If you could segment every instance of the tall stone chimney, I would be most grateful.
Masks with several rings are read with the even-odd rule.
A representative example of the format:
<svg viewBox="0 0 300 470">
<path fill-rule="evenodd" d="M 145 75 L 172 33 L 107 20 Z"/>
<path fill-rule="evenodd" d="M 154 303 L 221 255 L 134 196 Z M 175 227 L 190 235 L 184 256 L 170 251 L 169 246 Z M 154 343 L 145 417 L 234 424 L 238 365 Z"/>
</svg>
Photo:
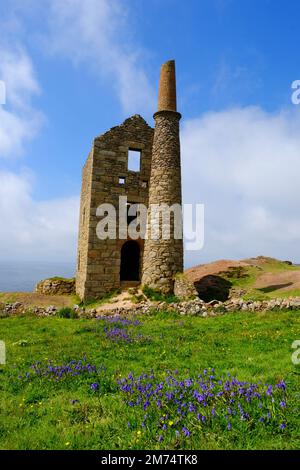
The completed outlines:
<svg viewBox="0 0 300 470">
<path fill-rule="evenodd" d="M 176 92 L 175 61 L 171 60 L 162 65 L 161 69 L 159 90 L 158 111 L 154 114 L 155 124 L 149 192 L 149 202 L 147 236 L 144 250 L 142 284 L 160 291 L 165 294 L 172 293 L 174 288 L 174 278 L 177 272 L 183 272 L 183 237 L 178 238 L 178 232 L 182 232 L 182 216 L 181 205 L 182 201 L 181 182 L 180 146 L 179 133 L 179 123 L 181 116 L 177 111 Z M 158 233 L 157 239 L 153 239 L 153 230 L 157 225 L 158 221 L 151 218 L 152 210 L 154 205 L 163 205 L 168 208 L 177 208 L 177 217 L 171 211 L 170 224 L 170 236 L 166 237 L 161 229 Z M 174 235 L 174 220 L 176 224 L 176 230 Z M 159 223 L 162 227 L 162 216 Z M 166 223 L 164 218 L 164 228 Z"/>
</svg>

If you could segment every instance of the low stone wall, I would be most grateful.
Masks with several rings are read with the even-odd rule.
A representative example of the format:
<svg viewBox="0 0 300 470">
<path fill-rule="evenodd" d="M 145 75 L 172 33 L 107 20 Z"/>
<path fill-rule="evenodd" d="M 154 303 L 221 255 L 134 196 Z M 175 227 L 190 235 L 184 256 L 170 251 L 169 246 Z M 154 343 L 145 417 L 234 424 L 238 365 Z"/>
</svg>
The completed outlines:
<svg viewBox="0 0 300 470">
<path fill-rule="evenodd" d="M 41 307 L 30 307 L 26 306 L 19 302 L 13 303 L 0 303 L 0 316 L 19 315 L 27 314 L 31 314 L 39 316 L 48 316 L 55 315 L 59 309 L 55 306 Z"/>
<path fill-rule="evenodd" d="M 174 286 L 174 295 L 180 299 L 191 298 L 198 298 L 198 293 L 193 283 L 189 280 L 187 278 L 184 274 L 178 274 L 175 279 Z"/>
<path fill-rule="evenodd" d="M 246 301 L 239 298 L 231 299 L 224 303 L 218 303 L 219 307 L 223 308 L 227 311 L 251 311 L 249 312 L 257 311 L 280 310 L 300 310 L 300 297 L 294 297 L 292 298 L 281 298 L 259 301 Z"/>
<path fill-rule="evenodd" d="M 163 310 L 168 311 L 177 312 L 182 315 L 199 316 L 204 317 L 222 315 L 228 312 L 235 312 L 239 311 L 246 312 L 252 312 L 282 310 L 298 310 L 300 313 L 300 297 L 286 299 L 276 299 L 265 301 L 245 301 L 242 299 L 233 299 L 224 303 L 216 301 L 206 303 L 200 299 L 196 299 L 174 303 L 143 301 L 131 307 L 121 307 L 102 310 L 100 306 L 96 309 L 88 309 L 74 304 L 73 309 L 80 317 L 97 318 L 98 316 L 117 315 L 140 315 L 158 312 Z M 29 308 L 18 302 L 11 304 L 0 303 L 0 314 L 5 316 L 12 315 L 19 315 L 27 313 L 39 316 L 49 316 L 56 315 L 59 310 L 56 306 L 42 307 L 33 307 Z"/>
<path fill-rule="evenodd" d="M 75 294 L 75 279 L 53 278 L 52 278 L 41 281 L 36 285 L 35 292 L 46 295 L 66 295 Z"/>
</svg>

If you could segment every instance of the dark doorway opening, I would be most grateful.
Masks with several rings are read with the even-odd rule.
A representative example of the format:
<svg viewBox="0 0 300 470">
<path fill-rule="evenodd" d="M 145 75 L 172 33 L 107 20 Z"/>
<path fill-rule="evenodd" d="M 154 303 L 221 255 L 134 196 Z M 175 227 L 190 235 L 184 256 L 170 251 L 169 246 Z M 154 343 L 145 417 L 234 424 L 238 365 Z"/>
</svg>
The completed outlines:
<svg viewBox="0 0 300 470">
<path fill-rule="evenodd" d="M 194 283 L 196 289 L 200 298 L 206 302 L 211 302 L 209 301 L 217 300 L 223 302 L 229 299 L 230 291 L 232 284 L 231 282 L 217 275 L 207 275 L 202 278 Z"/>
<path fill-rule="evenodd" d="M 122 281 L 139 281 L 140 275 L 140 249 L 139 244 L 135 241 L 130 240 L 124 243 L 121 250 L 121 257 L 120 280 Z"/>
</svg>

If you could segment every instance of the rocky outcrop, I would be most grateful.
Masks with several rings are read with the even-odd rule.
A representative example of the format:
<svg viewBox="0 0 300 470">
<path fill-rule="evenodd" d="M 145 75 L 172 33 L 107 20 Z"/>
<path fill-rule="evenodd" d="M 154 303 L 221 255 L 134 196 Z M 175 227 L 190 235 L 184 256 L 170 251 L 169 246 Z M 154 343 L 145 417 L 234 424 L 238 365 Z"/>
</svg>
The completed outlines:
<svg viewBox="0 0 300 470">
<path fill-rule="evenodd" d="M 60 278 L 52 278 L 41 281 L 36 285 L 35 292 L 46 295 L 69 295 L 75 293 L 75 279 L 70 279 Z"/>
</svg>

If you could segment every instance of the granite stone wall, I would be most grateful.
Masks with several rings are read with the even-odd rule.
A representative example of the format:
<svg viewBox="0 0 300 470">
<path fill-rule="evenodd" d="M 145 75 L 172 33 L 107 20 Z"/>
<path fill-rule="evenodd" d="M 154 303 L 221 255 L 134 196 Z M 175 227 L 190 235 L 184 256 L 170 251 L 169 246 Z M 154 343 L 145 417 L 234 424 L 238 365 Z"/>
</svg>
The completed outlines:
<svg viewBox="0 0 300 470">
<path fill-rule="evenodd" d="M 152 154 L 153 130 L 140 115 L 134 115 L 94 140 L 93 147 L 83 171 L 81 200 L 77 274 L 76 281 L 76 293 L 84 300 L 93 299 L 120 287 L 120 279 L 121 249 L 126 240 L 116 238 L 112 239 L 100 240 L 96 232 L 97 225 L 100 219 L 96 214 L 98 206 L 104 203 L 113 204 L 116 210 L 117 218 L 117 236 L 119 229 L 118 219 L 119 196 L 127 196 L 128 203 L 142 203 L 148 206 L 149 184 Z M 141 162 L 140 171 L 128 171 L 128 152 L 133 149 L 141 151 Z M 143 254 L 143 240 L 136 240 L 140 248 L 140 272 L 142 272 Z"/>
<path fill-rule="evenodd" d="M 148 236 L 145 243 L 144 258 L 144 267 L 142 279 L 142 283 L 152 288 L 160 290 L 163 293 L 170 293 L 174 291 L 174 283 L 175 275 L 183 271 L 183 238 L 176 239 L 174 235 L 174 224 L 175 218 L 171 214 L 170 223 L 170 238 L 164 240 L 162 230 L 157 241 L 151 237 L 151 231 L 156 222 L 151 219 L 151 208 L 156 204 L 166 204 L 170 207 L 175 204 L 181 205 L 182 200 L 181 187 L 181 168 L 180 155 L 179 122 L 181 116 L 179 113 L 171 111 L 159 111 L 154 115 L 155 121 L 155 128 L 152 157 L 152 163 L 149 194 L 148 231 Z M 182 220 L 177 222 L 182 226 Z M 161 226 L 162 217 L 159 222 Z"/>
</svg>

